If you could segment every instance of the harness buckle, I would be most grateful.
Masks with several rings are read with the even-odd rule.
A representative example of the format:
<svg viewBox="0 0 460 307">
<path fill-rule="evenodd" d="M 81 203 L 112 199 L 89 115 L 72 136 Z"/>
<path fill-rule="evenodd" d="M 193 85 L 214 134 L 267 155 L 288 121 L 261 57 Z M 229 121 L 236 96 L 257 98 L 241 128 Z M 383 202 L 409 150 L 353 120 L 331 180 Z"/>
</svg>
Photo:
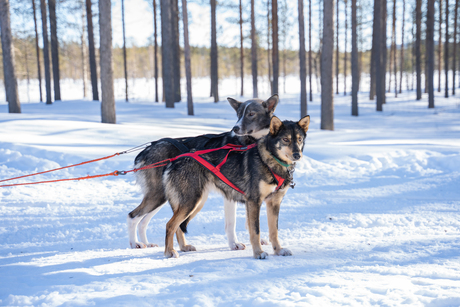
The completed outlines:
<svg viewBox="0 0 460 307">
<path fill-rule="evenodd" d="M 128 173 L 125 171 L 117 171 L 116 175 L 117 173 L 117 177 L 119 175 L 125 175 Z"/>
</svg>

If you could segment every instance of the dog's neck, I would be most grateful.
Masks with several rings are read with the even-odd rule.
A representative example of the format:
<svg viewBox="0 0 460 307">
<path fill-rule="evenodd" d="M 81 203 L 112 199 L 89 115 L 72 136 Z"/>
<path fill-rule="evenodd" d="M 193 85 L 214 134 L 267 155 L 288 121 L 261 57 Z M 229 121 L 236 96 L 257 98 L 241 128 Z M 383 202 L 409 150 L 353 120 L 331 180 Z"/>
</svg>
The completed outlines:
<svg viewBox="0 0 460 307">
<path fill-rule="evenodd" d="M 238 140 L 244 145 L 249 145 L 257 142 L 257 139 L 249 135 L 246 135 L 242 136 L 237 136 Z"/>
<path fill-rule="evenodd" d="M 289 165 L 280 160 L 268 149 L 267 142 L 267 136 L 258 141 L 258 148 L 260 156 L 263 162 L 268 166 L 270 170 L 283 178 L 288 181 L 290 181 L 290 173 L 295 165 Z"/>
</svg>

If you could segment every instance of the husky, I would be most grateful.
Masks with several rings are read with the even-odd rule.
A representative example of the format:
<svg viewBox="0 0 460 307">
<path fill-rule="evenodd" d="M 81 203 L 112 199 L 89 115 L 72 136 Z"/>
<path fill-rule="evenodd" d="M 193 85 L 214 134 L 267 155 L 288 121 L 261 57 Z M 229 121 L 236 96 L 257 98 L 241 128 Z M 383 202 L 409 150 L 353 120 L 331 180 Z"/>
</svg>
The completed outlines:
<svg viewBox="0 0 460 307">
<path fill-rule="evenodd" d="M 216 135 L 212 134 L 191 137 L 172 139 L 161 139 L 155 142 L 139 153 L 135 160 L 135 167 L 139 168 L 156 162 L 175 157 L 183 153 L 202 149 L 217 148 L 229 143 L 240 145 L 246 145 L 253 144 L 259 139 L 268 134 L 270 122 L 279 100 L 278 95 L 275 94 L 265 101 L 255 98 L 242 103 L 232 98 L 228 98 L 229 103 L 236 112 L 238 118 L 237 122 L 231 131 Z M 149 222 L 167 201 L 163 184 L 163 174 L 165 167 L 159 167 L 136 172 L 137 182 L 141 185 L 144 196 L 140 205 L 128 214 L 127 220 L 130 248 L 140 248 L 159 246 L 149 242 L 146 235 L 146 230 Z M 230 249 L 235 250 L 245 249 L 245 245 L 238 242 L 236 234 L 236 202 L 226 198 L 224 202 L 225 222 L 225 229 Z M 181 250 L 186 251 L 194 249 L 181 244 Z M 140 241 L 138 241 L 136 229 L 139 224 Z M 203 204 L 207 200 L 202 198 Z"/>
<path fill-rule="evenodd" d="M 278 238 L 278 219 L 281 202 L 293 180 L 292 175 L 295 162 L 301 159 L 306 135 L 311 118 L 307 115 L 297 122 L 287 121 L 282 121 L 275 116 L 271 119 L 268 135 L 260 139 L 256 146 L 244 151 L 237 151 L 229 153 L 225 150 L 216 151 L 199 155 L 213 165 L 220 165 L 220 171 L 239 191 L 231 187 L 191 157 L 182 157 L 170 163 L 166 168 L 163 175 L 165 194 L 173 210 L 173 215 L 166 226 L 165 249 L 165 257 L 180 257 L 173 247 L 174 233 L 182 250 L 196 250 L 192 245 L 187 245 L 184 234 L 187 230 L 187 224 L 202 208 L 210 190 L 217 190 L 229 201 L 244 203 L 246 206 L 247 222 L 254 259 L 266 259 L 269 255 L 262 250 L 260 239 L 259 216 L 262 202 L 266 202 L 269 231 L 269 237 L 276 255 L 288 256 L 292 255 L 291 251 L 281 247 Z M 226 159 L 225 164 L 220 163 Z"/>
</svg>

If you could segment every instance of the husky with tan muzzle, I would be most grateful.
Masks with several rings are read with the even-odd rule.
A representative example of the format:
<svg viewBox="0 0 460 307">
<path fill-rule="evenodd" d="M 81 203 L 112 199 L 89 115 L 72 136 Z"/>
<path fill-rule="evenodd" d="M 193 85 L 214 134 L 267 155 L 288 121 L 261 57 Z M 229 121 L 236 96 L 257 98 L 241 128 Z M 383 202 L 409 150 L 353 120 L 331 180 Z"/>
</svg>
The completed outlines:
<svg viewBox="0 0 460 307">
<path fill-rule="evenodd" d="M 281 202 L 289 187 L 293 182 L 292 174 L 295 162 L 301 159 L 305 140 L 311 117 L 306 116 L 297 122 L 283 121 L 274 116 L 270 121 L 269 134 L 261 138 L 255 146 L 240 147 L 236 150 L 230 150 L 226 147 L 216 151 L 205 152 L 199 156 L 213 166 L 219 165 L 220 174 L 211 171 L 192 155 L 180 157 L 166 166 L 163 176 L 164 193 L 172 208 L 174 214 L 166 226 L 165 257 L 179 257 L 178 252 L 173 249 L 174 233 L 182 250 L 196 250 L 193 246 L 186 243 L 185 236 L 187 225 L 190 221 L 202 208 L 209 192 L 214 190 L 219 192 L 229 201 L 244 203 L 246 207 L 247 222 L 254 258 L 259 259 L 266 259 L 269 255 L 261 249 L 259 219 L 262 202 L 266 202 L 269 231 L 269 236 L 275 255 L 287 256 L 292 255 L 291 251 L 281 247 L 278 238 L 278 219 Z"/>
</svg>

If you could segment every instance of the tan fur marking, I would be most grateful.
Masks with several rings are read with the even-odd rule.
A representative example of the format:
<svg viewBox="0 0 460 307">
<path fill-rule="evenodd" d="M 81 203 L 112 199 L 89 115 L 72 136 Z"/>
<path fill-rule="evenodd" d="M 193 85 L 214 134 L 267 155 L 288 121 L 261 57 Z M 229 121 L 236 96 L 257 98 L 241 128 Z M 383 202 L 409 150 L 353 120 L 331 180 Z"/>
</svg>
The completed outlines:
<svg viewBox="0 0 460 307">
<path fill-rule="evenodd" d="M 298 125 L 306 132 L 308 131 L 310 122 L 310 117 L 311 116 L 307 115 L 304 117 L 300 120 L 299 119 Z"/>
<path fill-rule="evenodd" d="M 250 241 L 253 249 L 253 255 L 255 259 L 261 258 L 261 256 L 264 252 L 261 245 L 260 240 L 260 225 L 259 228 L 259 233 L 256 232 L 256 222 L 259 226 L 260 204 L 253 202 L 249 202 L 246 204 L 247 212 L 247 218 L 250 237 Z"/>
<path fill-rule="evenodd" d="M 265 201 L 267 209 L 267 216 L 269 231 L 269 238 L 274 250 L 277 255 L 282 248 L 279 242 L 278 237 L 278 221 L 280 205 L 282 199 L 285 193 L 275 193 L 274 195 Z"/>
<path fill-rule="evenodd" d="M 264 181 L 260 181 L 259 186 L 261 201 L 262 201 L 267 198 L 268 195 L 272 194 L 275 190 L 277 186 L 276 184 L 268 184 L 268 183 Z"/>
<path fill-rule="evenodd" d="M 283 124 L 281 120 L 275 116 L 273 116 L 270 123 L 270 134 L 275 135 L 277 134 L 280 128 Z"/>
</svg>

